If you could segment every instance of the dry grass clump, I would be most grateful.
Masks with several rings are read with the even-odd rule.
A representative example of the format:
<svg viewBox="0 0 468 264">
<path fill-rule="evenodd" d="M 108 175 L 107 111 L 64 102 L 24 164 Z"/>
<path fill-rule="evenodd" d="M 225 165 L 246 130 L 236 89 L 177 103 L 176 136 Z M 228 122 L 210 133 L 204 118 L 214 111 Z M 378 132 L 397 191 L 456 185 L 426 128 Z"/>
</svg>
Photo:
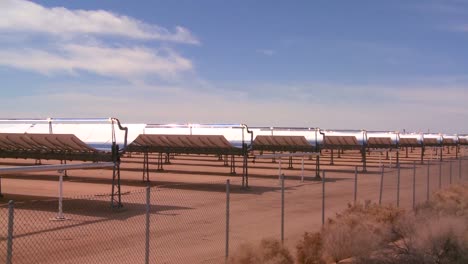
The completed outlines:
<svg viewBox="0 0 468 264">
<path fill-rule="evenodd" d="M 259 263 L 272 264 L 290 264 L 294 263 L 294 259 L 288 249 L 283 246 L 278 240 L 270 239 L 263 239 L 259 245 L 245 244 L 240 246 L 239 250 L 230 258 L 228 263 L 235 264 L 255 264 Z"/>
<path fill-rule="evenodd" d="M 393 231 L 397 222 L 404 214 L 403 210 L 390 206 L 381 206 L 367 202 L 366 204 L 349 205 L 347 210 L 337 215 L 335 219 L 330 219 L 324 227 L 322 231 L 323 242 L 322 257 L 325 261 L 331 261 L 336 262 L 345 258 L 368 255 L 371 252 L 396 239 L 396 235 Z"/>
<path fill-rule="evenodd" d="M 450 217 L 436 217 L 425 219 L 425 221 L 419 221 L 411 226 L 412 230 L 402 239 L 395 242 L 389 249 L 380 251 L 373 254 L 356 259 L 355 263 L 387 263 L 391 264 L 402 263 L 425 263 L 429 264 L 460 263 L 468 263 L 468 229 L 466 220 L 459 217 L 448 216 Z"/>
<path fill-rule="evenodd" d="M 306 233 L 303 238 L 298 244 L 296 248 L 297 252 L 297 261 L 304 264 L 334 262 L 351 257 L 362 256 L 366 256 L 371 252 L 396 239 L 395 226 L 404 215 L 404 211 L 392 206 L 381 206 L 367 202 L 364 204 L 348 205 L 348 207 L 344 212 L 337 214 L 334 219 L 328 219 L 328 221 L 320 233 L 312 234 Z"/>
<path fill-rule="evenodd" d="M 454 185 L 446 189 L 435 192 L 428 203 L 423 204 L 417 208 L 417 213 L 434 213 L 440 215 L 448 215 L 461 216 L 468 217 L 468 185 Z"/>
<path fill-rule="evenodd" d="M 417 263 L 433 264 L 458 263 L 468 263 L 468 185 L 458 185 L 435 193 L 429 202 L 420 206 L 414 211 L 408 212 L 392 206 L 382 206 L 368 202 L 363 204 L 349 205 L 345 211 L 336 215 L 333 219 L 329 219 L 320 232 L 314 233 L 306 233 L 296 246 L 296 263 L 303 264 L 318 264 L 345 261 L 347 262 L 371 264 L 375 263 L 392 264 L 400 263 L 404 264 Z M 246 245 L 242 246 L 235 256 L 231 258 L 229 263 L 238 264 L 263 263 L 274 264 L 283 264 L 295 263 L 289 251 L 276 240 L 262 240 L 259 246 Z"/>
<path fill-rule="evenodd" d="M 297 262 L 301 264 L 321 264 L 325 262 L 322 259 L 322 252 L 323 244 L 322 240 L 321 233 L 317 232 L 317 233 L 310 234 L 306 232 L 304 235 L 302 240 L 298 243 L 296 247 L 297 253 Z"/>
<path fill-rule="evenodd" d="M 468 198 L 468 185 L 458 185 L 436 192 L 428 203 L 422 205 L 413 213 L 409 213 L 395 224 L 395 231 L 402 238 L 394 243 L 387 251 L 374 252 L 373 256 L 367 256 L 356 259 L 356 263 L 426 263 L 430 264 L 443 263 L 468 263 L 468 212 L 467 208 Z"/>
</svg>

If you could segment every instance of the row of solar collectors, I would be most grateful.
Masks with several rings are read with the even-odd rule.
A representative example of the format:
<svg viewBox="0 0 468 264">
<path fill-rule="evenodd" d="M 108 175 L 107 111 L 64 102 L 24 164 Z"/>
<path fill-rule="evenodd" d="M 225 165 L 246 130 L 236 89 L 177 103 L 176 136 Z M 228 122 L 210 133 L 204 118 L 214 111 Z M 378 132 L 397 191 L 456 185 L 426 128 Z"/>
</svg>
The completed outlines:
<svg viewBox="0 0 468 264">
<path fill-rule="evenodd" d="M 463 145 L 468 143 L 467 137 L 460 137 L 452 135 L 428 134 L 400 134 L 396 132 L 382 132 L 342 130 L 318 130 L 314 128 L 289 128 L 267 127 L 252 127 L 248 129 L 252 131 L 254 139 L 258 136 L 296 136 L 303 137 L 312 145 L 323 144 L 324 140 L 323 133 L 328 138 L 325 142 L 329 145 L 363 145 L 363 143 L 379 145 L 385 145 L 408 142 L 407 145 L 418 145 L 424 142 L 427 145 L 437 145 L 441 143 L 448 145 L 459 143 Z M 46 123 L 0 123 L 0 133 L 16 133 L 39 134 L 47 134 L 51 132 L 54 134 L 73 134 L 82 141 L 96 149 L 103 150 L 110 150 L 112 139 L 112 125 L 108 123 L 99 124 L 93 123 L 84 124 L 82 123 L 59 123 L 50 125 Z M 248 132 L 246 127 L 239 125 L 220 124 L 210 125 L 188 124 L 180 125 L 176 124 L 160 125 L 134 124 L 123 124 L 123 126 L 128 127 L 128 142 L 132 142 L 141 134 L 174 135 L 222 135 L 232 146 L 240 148 L 243 142 L 250 143 L 251 136 Z M 118 144 L 123 145 L 124 132 L 119 130 L 115 130 L 116 139 Z"/>
</svg>

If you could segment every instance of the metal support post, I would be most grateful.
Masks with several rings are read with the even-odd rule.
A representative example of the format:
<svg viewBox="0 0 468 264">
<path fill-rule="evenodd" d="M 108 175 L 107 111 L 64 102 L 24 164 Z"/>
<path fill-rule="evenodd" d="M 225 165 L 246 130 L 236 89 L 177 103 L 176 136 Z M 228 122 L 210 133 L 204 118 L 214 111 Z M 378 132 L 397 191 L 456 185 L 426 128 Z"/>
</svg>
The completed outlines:
<svg viewBox="0 0 468 264">
<path fill-rule="evenodd" d="M 279 184 L 281 184 L 282 170 L 282 159 L 283 158 L 279 157 L 279 162 L 278 173 L 279 179 L 278 177 L 279 181 Z"/>
<path fill-rule="evenodd" d="M 13 253 L 13 241 L 14 221 L 14 203 L 11 199 L 8 204 L 8 221 L 7 240 L 7 249 L 6 264 L 10 264 L 12 263 Z"/>
<path fill-rule="evenodd" d="M 291 156 L 290 155 L 288 165 L 288 169 L 293 169 L 293 157 Z"/>
<path fill-rule="evenodd" d="M 442 161 L 439 161 L 439 189 L 443 188 L 442 187 Z M 442 150 L 441 151 L 442 153 Z"/>
<path fill-rule="evenodd" d="M 423 145 L 421 148 L 421 164 L 424 164 L 424 156 L 425 148 Z"/>
<path fill-rule="evenodd" d="M 428 160 L 427 163 L 427 179 L 426 188 L 427 186 L 426 193 L 426 201 L 429 201 L 430 189 L 430 160 Z"/>
<path fill-rule="evenodd" d="M 365 172 L 363 173 L 367 172 L 367 160 L 365 148 L 364 146 L 361 151 L 362 155 L 363 168 L 362 172 Z"/>
<path fill-rule="evenodd" d="M 158 153 L 157 156 L 158 154 L 158 159 L 157 166 L 158 164 L 157 168 L 157 171 L 164 171 L 163 162 L 163 153 Z"/>
<path fill-rule="evenodd" d="M 165 158 L 165 164 L 171 164 L 170 157 L 170 153 L 166 153 Z"/>
<path fill-rule="evenodd" d="M 413 190 L 412 195 L 413 193 L 412 198 L 412 205 L 413 209 L 415 208 L 416 196 L 416 161 L 414 161 L 413 164 L 413 185 L 412 192 Z"/>
<path fill-rule="evenodd" d="M 331 152 L 331 156 L 330 165 L 334 165 L 334 150 L 332 147 Z"/>
<path fill-rule="evenodd" d="M 2 191 L 2 178 L 0 174 L 0 198 L 4 197 L 3 196 Z"/>
<path fill-rule="evenodd" d="M 320 178 L 320 156 L 317 156 L 316 159 L 316 178 Z"/>
<path fill-rule="evenodd" d="M 146 189 L 146 215 L 145 242 L 145 263 L 147 264 L 151 263 L 149 262 L 150 242 L 150 206 L 151 204 L 150 199 L 150 195 L 151 191 L 150 186 L 147 186 Z"/>
<path fill-rule="evenodd" d="M 383 204 L 382 203 L 383 186 L 384 176 L 384 166 L 382 166 L 381 169 L 381 174 L 380 185 L 379 200 L 379 205 Z"/>
<path fill-rule="evenodd" d="M 235 160 L 235 156 L 233 155 L 231 155 L 231 169 L 230 174 L 232 175 L 236 175 L 236 169 Z"/>
<path fill-rule="evenodd" d="M 113 167 L 113 173 L 112 188 L 111 207 L 114 208 L 118 208 L 122 207 L 121 198 L 121 193 L 120 174 L 120 163 L 116 162 Z"/>
<path fill-rule="evenodd" d="M 145 182 L 149 182 L 149 156 L 148 152 L 144 152 L 143 161 L 143 176 L 142 181 Z"/>
<path fill-rule="evenodd" d="M 285 178 L 283 173 L 281 176 L 281 242 L 283 245 L 284 241 L 284 206 L 285 196 L 285 188 L 284 184 Z"/>
<path fill-rule="evenodd" d="M 355 172 L 354 187 L 354 204 L 356 204 L 357 198 L 357 185 L 358 181 L 357 183 L 358 171 L 358 166 L 355 166 Z"/>
<path fill-rule="evenodd" d="M 225 237 L 226 235 L 225 246 L 225 262 L 227 263 L 229 255 L 229 242 L 230 222 L 230 182 L 229 178 L 226 182 L 226 225 L 225 229 L 226 232 Z"/>
<path fill-rule="evenodd" d="M 65 172 L 65 170 L 59 170 L 59 188 L 58 210 L 58 214 L 55 218 L 51 218 L 50 220 L 55 221 L 63 221 L 68 219 L 64 217 L 63 210 L 63 179 Z"/>
<path fill-rule="evenodd" d="M 67 161 L 65 160 L 60 160 L 60 164 L 67 164 Z M 66 177 L 68 176 L 67 171 L 65 170 L 63 175 Z"/>
<path fill-rule="evenodd" d="M 397 164 L 397 207 L 399 207 L 400 203 L 400 181 L 401 169 L 400 164 Z"/>
<path fill-rule="evenodd" d="M 325 223 L 325 177 L 326 179 L 325 174 L 326 174 L 324 170 L 323 172 L 322 179 L 322 227 Z"/>
</svg>

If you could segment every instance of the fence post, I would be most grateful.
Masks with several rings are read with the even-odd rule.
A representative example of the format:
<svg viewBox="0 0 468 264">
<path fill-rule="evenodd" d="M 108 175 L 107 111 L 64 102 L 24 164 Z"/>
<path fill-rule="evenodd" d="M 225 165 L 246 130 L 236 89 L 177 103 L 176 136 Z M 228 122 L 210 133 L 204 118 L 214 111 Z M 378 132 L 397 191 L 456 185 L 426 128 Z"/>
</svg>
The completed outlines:
<svg viewBox="0 0 468 264">
<path fill-rule="evenodd" d="M 285 199 L 284 194 L 285 188 L 284 184 L 285 180 L 284 174 L 281 174 L 281 243 L 285 242 L 284 241 L 284 201 Z"/>
<path fill-rule="evenodd" d="M 443 188 L 442 187 L 442 161 L 439 161 L 439 189 Z"/>
<path fill-rule="evenodd" d="M 151 205 L 150 198 L 150 186 L 147 186 L 146 189 L 146 214 L 145 233 L 145 263 L 148 264 L 149 264 L 149 260 L 150 240 L 150 203 Z"/>
<path fill-rule="evenodd" d="M 412 190 L 413 188 L 412 197 L 412 206 L 414 210 L 415 207 L 415 203 L 416 197 L 415 192 L 416 194 L 416 161 L 414 161 L 413 164 L 413 183 Z"/>
<path fill-rule="evenodd" d="M 398 163 L 397 166 L 397 207 L 399 207 L 400 203 L 400 178 L 401 170 L 400 163 Z"/>
<path fill-rule="evenodd" d="M 13 238 L 14 218 L 14 203 L 11 199 L 8 204 L 8 216 L 7 245 L 7 249 L 6 264 L 10 264 L 12 263 L 13 251 Z"/>
<path fill-rule="evenodd" d="M 229 255 L 229 242 L 230 222 L 230 182 L 229 178 L 226 182 L 226 231 L 225 252 L 225 262 L 227 263 Z"/>
<path fill-rule="evenodd" d="M 356 204 L 357 198 L 357 184 L 358 170 L 358 166 L 356 166 L 355 169 L 355 174 L 354 189 L 354 204 Z"/>
<path fill-rule="evenodd" d="M 426 201 L 429 201 L 430 189 L 430 160 L 428 160 L 427 163 L 427 179 L 426 188 L 427 186 L 426 193 Z"/>
<path fill-rule="evenodd" d="M 58 217 L 57 215 L 56 220 L 65 220 L 65 218 L 63 214 L 63 177 L 65 173 L 65 170 L 61 170 L 63 171 L 59 171 L 59 208 Z"/>
<path fill-rule="evenodd" d="M 382 165 L 381 170 L 380 188 L 379 197 L 379 205 L 383 204 L 382 203 L 382 198 L 383 188 L 384 172 L 384 165 Z"/>
<path fill-rule="evenodd" d="M 324 169 L 323 173 L 322 182 L 322 225 L 324 225 L 325 221 L 325 177 L 326 173 Z"/>
</svg>

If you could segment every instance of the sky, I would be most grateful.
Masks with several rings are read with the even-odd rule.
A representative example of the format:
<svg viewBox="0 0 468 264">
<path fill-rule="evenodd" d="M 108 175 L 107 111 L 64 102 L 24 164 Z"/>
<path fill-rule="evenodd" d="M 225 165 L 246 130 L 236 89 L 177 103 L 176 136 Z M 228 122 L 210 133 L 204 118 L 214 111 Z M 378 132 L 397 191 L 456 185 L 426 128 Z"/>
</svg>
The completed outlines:
<svg viewBox="0 0 468 264">
<path fill-rule="evenodd" d="M 340 1 L 336 0 L 294 1 L 266 1 L 165 0 L 115 1 L 102 0 L 86 1 L 46 1 L 0 0 L 0 118 L 87 117 L 116 117 L 127 123 L 245 123 L 251 126 L 294 126 L 336 129 L 402 130 L 418 132 L 468 133 L 468 0 L 448 0 Z"/>
</svg>

